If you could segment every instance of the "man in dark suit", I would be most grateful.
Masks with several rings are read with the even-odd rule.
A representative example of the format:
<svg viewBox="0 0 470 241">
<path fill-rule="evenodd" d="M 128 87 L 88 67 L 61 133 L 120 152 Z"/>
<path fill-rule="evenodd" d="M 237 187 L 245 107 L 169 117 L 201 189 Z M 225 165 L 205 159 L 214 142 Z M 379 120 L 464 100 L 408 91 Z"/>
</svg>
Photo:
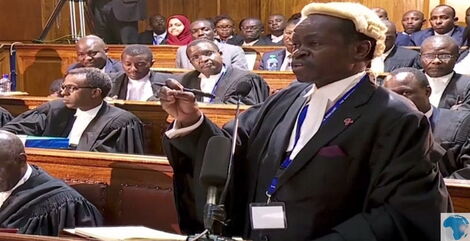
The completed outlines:
<svg viewBox="0 0 470 241">
<path fill-rule="evenodd" d="M 434 140 L 447 151 L 446 155 L 440 161 L 439 166 L 440 170 L 444 177 L 454 176 L 453 177 L 461 176 L 465 173 L 466 179 L 470 178 L 470 169 L 466 169 L 470 162 L 470 146 L 466 143 L 469 143 L 470 129 L 470 111 L 466 109 L 452 110 L 448 109 L 436 108 L 430 104 L 429 99 L 432 90 L 424 73 L 414 68 L 401 68 L 393 71 L 390 78 L 385 83 L 385 87 L 409 99 L 415 104 L 419 111 L 423 112 L 430 122 L 432 128 Z"/>
<path fill-rule="evenodd" d="M 282 44 L 284 31 L 287 22 L 284 16 L 279 14 L 273 14 L 275 15 L 270 15 L 268 18 L 268 26 L 270 33 L 265 36 L 265 37 L 273 43 L 278 44 Z"/>
<path fill-rule="evenodd" d="M 146 0 L 90 0 L 90 6 L 93 12 L 95 31 L 97 35 L 104 39 L 105 42 L 109 44 L 128 44 L 137 43 L 138 39 L 138 21 L 143 20 L 147 17 L 146 8 Z"/>
<path fill-rule="evenodd" d="M 230 222 L 224 228 L 228 234 L 240 235 L 251 240 L 341 241 L 346 240 L 439 240 L 440 213 L 450 211 L 450 200 L 436 163 L 430 160 L 429 154 L 433 148 L 428 120 L 411 105 L 400 101 L 397 95 L 371 83 L 365 72 L 368 62 L 383 51 L 386 28 L 369 8 L 356 3 L 330 3 L 310 3 L 302 9 L 303 20 L 294 30 L 294 44 L 299 47 L 294 53 L 292 66 L 299 82 L 277 93 L 261 105 L 254 106 L 241 114 L 232 181 L 225 205 Z M 190 233 L 202 232 L 203 213 L 206 196 L 205 189 L 198 180 L 207 142 L 209 137 L 233 134 L 234 121 L 220 129 L 200 112 L 192 93 L 183 91 L 177 82 L 166 82 L 170 86 L 161 88 L 162 107 L 176 119 L 164 140 L 165 151 L 174 170 L 175 197 L 182 231 Z M 274 219 L 267 226 L 258 213 L 263 212 Z M 208 211 L 220 211 L 217 206 Z M 265 209 L 278 211 L 273 213 Z"/>
<path fill-rule="evenodd" d="M 424 40 L 429 37 L 437 34 L 440 35 L 449 35 L 455 40 L 458 45 L 460 45 L 462 41 L 462 36 L 464 31 L 463 27 L 458 26 L 455 24 L 458 20 L 456 13 L 454 8 L 448 5 L 441 4 L 435 7 L 431 12 L 430 22 L 432 27 L 427 29 L 416 32 L 411 35 L 411 40 L 414 46 L 421 46 Z"/>
<path fill-rule="evenodd" d="M 102 39 L 96 36 L 92 35 L 88 35 L 80 39 L 76 44 L 77 60 L 78 62 L 71 65 L 67 68 L 67 71 L 77 68 L 86 67 L 92 67 L 100 69 L 106 73 L 112 75 L 123 71 L 122 66 L 120 62 L 112 59 L 107 56 L 108 48 Z"/>
<path fill-rule="evenodd" d="M 410 37 L 413 33 L 420 31 L 424 22 L 426 22 L 426 18 L 425 20 L 424 15 L 421 11 L 415 10 L 409 10 L 403 14 L 402 20 L 401 20 L 404 31 L 402 32 L 398 32 L 397 35 L 396 44 L 399 46 L 412 46 L 413 44 Z"/>
<path fill-rule="evenodd" d="M 182 76 L 180 81 L 183 87 L 201 90 L 215 95 L 215 99 L 199 97 L 198 101 L 209 103 L 221 103 L 232 104 L 236 103 L 236 95 L 237 86 L 242 82 L 248 82 L 252 87 L 250 92 L 247 96 L 243 98 L 242 103 L 248 105 L 252 105 L 261 103 L 269 96 L 269 87 L 265 81 L 259 76 L 251 72 L 232 66 L 227 66 L 223 64 L 222 55 L 216 44 L 212 41 L 204 39 L 200 39 L 194 41 L 187 46 L 186 53 L 195 70 L 187 73 Z"/>
<path fill-rule="evenodd" d="M 141 33 L 139 33 L 139 41 L 137 41 L 141 44 L 156 45 L 160 45 L 165 44 L 167 36 L 166 25 L 166 18 L 160 15 L 154 15 L 149 18 L 149 25 L 151 28 L 151 30 L 148 30 Z"/>
<path fill-rule="evenodd" d="M 242 39 L 234 38 L 227 40 L 227 43 L 240 46 L 259 46 L 274 45 L 278 45 L 261 35 L 264 31 L 264 27 L 260 19 L 249 17 L 251 18 L 246 18 L 241 21 L 239 26 L 240 30 L 240 34 L 242 37 Z"/>
<path fill-rule="evenodd" d="M 291 65 L 292 59 L 292 55 L 294 48 L 292 40 L 293 35 L 295 26 L 300 20 L 299 19 L 295 19 L 288 22 L 284 30 L 283 42 L 285 49 L 280 50 L 276 50 L 264 53 L 259 67 L 260 70 L 283 71 L 291 71 L 292 69 Z M 271 64 L 269 58 L 274 58 L 277 60 L 277 64 Z"/>
<path fill-rule="evenodd" d="M 139 100 L 141 101 L 154 100 L 158 99 L 159 86 L 158 83 L 164 83 L 169 78 L 174 78 L 174 76 L 170 74 L 160 73 L 150 70 L 150 69 L 154 63 L 152 52 L 149 47 L 142 45 L 128 45 L 123 51 L 121 55 L 121 61 L 123 66 L 124 72 L 112 79 L 112 87 L 108 95 L 112 98 L 126 100 Z"/>
<path fill-rule="evenodd" d="M 401 47 L 396 45 L 396 28 L 394 23 L 388 20 L 382 20 L 387 28 L 384 53 L 380 56 L 373 59 L 371 63 L 371 70 L 376 73 L 389 72 L 395 69 L 402 67 L 409 67 L 420 68 L 419 61 L 419 56 L 418 52 Z"/>
<path fill-rule="evenodd" d="M 459 48 L 456 42 L 449 36 L 431 36 L 424 41 L 421 47 L 421 64 L 427 77 L 432 90 L 430 101 L 433 106 L 447 109 L 456 108 L 462 104 L 470 102 L 470 77 L 456 73 L 453 70 L 459 54 Z"/>
</svg>

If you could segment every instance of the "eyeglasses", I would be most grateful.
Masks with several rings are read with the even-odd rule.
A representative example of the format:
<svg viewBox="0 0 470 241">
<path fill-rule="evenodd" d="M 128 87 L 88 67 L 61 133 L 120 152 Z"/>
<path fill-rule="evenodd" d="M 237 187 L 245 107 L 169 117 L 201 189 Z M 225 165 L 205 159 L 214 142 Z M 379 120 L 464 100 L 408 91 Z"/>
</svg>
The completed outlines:
<svg viewBox="0 0 470 241">
<path fill-rule="evenodd" d="M 261 27 L 257 26 L 242 26 L 241 29 L 244 30 L 256 30 L 254 31 L 261 29 Z"/>
<path fill-rule="evenodd" d="M 100 51 L 89 51 L 85 53 L 81 52 L 78 52 L 77 54 L 79 58 L 83 58 L 87 56 L 91 57 L 95 57 Z"/>
<path fill-rule="evenodd" d="M 59 88 L 61 88 L 61 91 L 65 91 L 69 93 L 72 93 L 80 89 L 91 89 L 96 88 L 98 87 L 86 86 L 82 86 L 84 87 L 79 86 L 69 85 L 63 85 Z"/>
<path fill-rule="evenodd" d="M 448 62 L 449 61 L 453 58 L 456 57 L 452 54 L 421 54 L 421 58 L 426 61 L 431 61 L 435 59 L 436 58 L 444 62 Z"/>
<path fill-rule="evenodd" d="M 201 60 L 203 56 L 208 57 L 209 57 L 216 53 L 215 51 L 207 50 L 205 51 L 201 51 L 200 53 L 194 54 L 189 58 L 190 60 L 190 61 L 194 62 L 199 61 Z"/>
<path fill-rule="evenodd" d="M 231 25 L 220 25 L 215 27 L 218 29 L 230 29 L 234 27 Z"/>
</svg>

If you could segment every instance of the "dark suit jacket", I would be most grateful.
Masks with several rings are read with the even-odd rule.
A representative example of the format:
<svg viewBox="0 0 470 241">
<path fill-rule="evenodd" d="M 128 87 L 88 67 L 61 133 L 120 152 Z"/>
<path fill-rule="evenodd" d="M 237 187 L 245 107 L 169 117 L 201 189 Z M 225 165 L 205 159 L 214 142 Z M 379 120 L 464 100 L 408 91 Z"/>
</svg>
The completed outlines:
<svg viewBox="0 0 470 241">
<path fill-rule="evenodd" d="M 261 70 L 267 70 L 267 66 L 268 66 L 267 62 L 269 58 L 271 55 L 275 55 L 277 60 L 278 60 L 278 64 L 276 70 L 280 70 L 286 55 L 286 49 L 281 49 L 283 50 L 278 50 L 267 52 L 263 54 L 261 62 L 259 68 Z"/>
<path fill-rule="evenodd" d="M 87 151 L 112 152 L 134 154 L 143 154 L 143 124 L 136 116 L 129 112 L 104 102 L 102 106 L 95 117 L 84 130 L 77 146 L 75 150 Z M 24 112 L 6 124 L 1 129 L 17 134 L 39 136 L 68 137 L 73 125 L 75 118 L 76 109 L 71 109 L 66 107 L 62 99 L 56 99 L 41 105 L 34 109 Z"/>
<path fill-rule="evenodd" d="M 286 212 L 287 230 L 251 230 L 248 207 L 249 203 L 265 203 L 267 199 L 265 192 L 285 155 L 297 114 L 305 102 L 304 94 L 308 91 L 309 85 L 305 83 L 296 83 L 272 96 L 264 104 L 252 107 L 241 114 L 240 119 L 238 148 L 234 166 L 234 175 L 232 192 L 226 204 L 230 221 L 227 232 L 255 240 L 283 241 L 288 240 L 302 241 L 307 240 L 439 240 L 440 213 L 451 210 L 449 197 L 436 163 L 430 160 L 428 155 L 432 147 L 429 123 L 423 114 L 394 94 L 365 80 L 319 130 L 294 159 L 291 166 L 280 175 L 276 191 L 270 199 L 274 202 L 284 202 Z M 234 121 L 226 125 L 222 130 L 205 117 L 202 125 L 186 136 L 164 140 L 164 148 L 174 171 L 175 202 L 180 218 L 180 226 L 183 232 L 194 233 L 202 231 L 202 211 L 206 200 L 205 189 L 198 180 L 207 141 L 210 137 L 233 133 Z"/>
<path fill-rule="evenodd" d="M 260 36 L 259 41 L 254 44 L 253 46 L 274 46 L 279 44 L 274 43 L 269 39 L 268 39 L 264 36 Z M 228 40 L 227 41 L 228 44 L 236 45 L 238 46 L 242 46 L 244 42 L 244 41 L 243 37 L 237 38 L 236 39 L 235 37 Z"/>
<path fill-rule="evenodd" d="M 409 35 L 403 32 L 398 32 L 395 44 L 398 46 L 413 46 L 413 44 Z"/>
<path fill-rule="evenodd" d="M 214 99 L 214 103 L 218 103 L 235 104 L 237 99 L 235 94 L 238 84 L 242 82 L 249 82 L 252 88 L 248 95 L 242 99 L 242 104 L 251 105 L 262 103 L 269 95 L 269 87 L 262 77 L 261 77 L 256 74 L 249 71 L 236 68 L 237 67 L 226 66 L 226 73 L 219 79 L 215 93 L 216 98 Z M 200 72 L 195 70 L 182 75 L 180 81 L 183 86 L 187 88 L 197 89 L 200 90 L 200 83 L 201 79 L 199 78 Z M 198 101 L 202 101 L 202 97 L 197 97 Z"/>
<path fill-rule="evenodd" d="M 456 73 L 455 72 L 445 89 L 441 97 L 438 108 L 450 109 L 452 106 L 460 104 L 470 104 L 470 76 L 467 76 Z"/>
<path fill-rule="evenodd" d="M 111 74 L 115 74 L 123 71 L 122 65 L 120 61 L 111 59 L 112 58 L 108 58 L 105 67 L 105 73 Z M 81 64 L 77 63 L 74 63 L 67 68 L 67 71 L 69 71 L 76 68 L 80 68 L 82 67 Z"/>
<path fill-rule="evenodd" d="M 413 45 L 416 46 L 421 46 L 422 42 L 427 38 L 434 35 L 434 32 L 432 28 L 427 28 L 429 29 L 422 30 L 418 32 L 413 33 L 411 36 L 411 40 Z M 462 38 L 464 30 L 464 28 L 459 26 L 455 26 L 455 27 L 451 35 L 451 36 L 456 42 L 459 46 L 462 44 Z"/>
<path fill-rule="evenodd" d="M 113 12 L 116 19 L 123 22 L 133 22 L 143 20 L 147 17 L 146 6 L 146 0 L 113 0 L 107 4 L 110 4 Z"/>
<path fill-rule="evenodd" d="M 5 109 L 1 107 L 0 108 L 0 127 L 1 127 L 7 123 L 12 119 L 13 119 L 13 116 Z"/>
<path fill-rule="evenodd" d="M 394 46 L 392 50 L 385 60 L 384 61 L 384 71 L 386 72 L 390 72 L 396 69 L 403 67 L 411 67 L 419 69 L 421 69 L 419 55 L 417 51 L 407 49 L 403 47 L 398 46 Z"/>
<path fill-rule="evenodd" d="M 138 43 L 140 44 L 153 45 L 153 39 L 154 39 L 153 35 L 153 31 L 152 30 L 149 30 L 139 33 L 138 39 Z M 167 34 L 160 44 L 161 45 L 165 44 L 166 42 L 167 36 L 168 38 L 168 32 Z"/>
<path fill-rule="evenodd" d="M 112 97 L 117 96 L 117 99 L 126 100 L 127 96 L 127 90 L 128 80 L 129 82 L 127 75 L 124 73 L 122 73 L 112 80 L 112 87 L 108 95 L 108 96 Z M 154 94 L 155 95 L 148 100 L 157 100 L 161 86 L 159 86 L 155 83 L 165 83 L 165 81 L 169 78 L 175 78 L 175 76 L 171 74 L 161 73 L 150 71 L 150 76 L 149 76 L 151 84 L 152 84 L 152 89 Z"/>
</svg>

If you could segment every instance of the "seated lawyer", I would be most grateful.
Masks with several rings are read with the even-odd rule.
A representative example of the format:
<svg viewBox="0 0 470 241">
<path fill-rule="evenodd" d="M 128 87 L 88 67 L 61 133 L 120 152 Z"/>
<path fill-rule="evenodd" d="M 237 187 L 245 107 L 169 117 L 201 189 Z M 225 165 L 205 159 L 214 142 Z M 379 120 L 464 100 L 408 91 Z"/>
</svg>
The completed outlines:
<svg viewBox="0 0 470 241">
<path fill-rule="evenodd" d="M 76 191 L 67 185 L 62 181 L 54 178 L 38 167 L 27 163 L 27 157 L 21 140 L 13 134 L 5 131 L 0 131 L 0 180 L 0 228 L 14 228 L 19 230 L 19 233 L 28 234 L 57 236 L 62 229 L 67 228 L 100 226 L 104 223 L 102 216 L 95 206 L 89 202 Z"/>
<path fill-rule="evenodd" d="M 225 201 L 229 225 L 223 227 L 226 234 L 239 235 L 249 240 L 295 241 L 438 240 L 440 236 L 440 213 L 452 211 L 449 197 L 436 163 L 430 159 L 429 153 L 432 148 L 429 122 L 415 107 L 400 100 L 399 96 L 373 84 L 364 71 L 371 59 L 383 53 L 386 27 L 370 9 L 358 3 L 331 2 L 307 4 L 302 10 L 303 19 L 294 30 L 293 43 L 299 48 L 294 52 L 292 66 L 298 82 L 272 96 L 263 104 L 251 107 L 240 115 L 238 146 L 234 161 L 232 187 Z M 175 200 L 177 204 L 181 230 L 187 233 L 197 233 L 203 230 L 203 213 L 207 191 L 198 179 L 208 138 L 233 134 L 234 122 L 230 122 L 221 129 L 200 112 L 193 93 L 183 91 L 178 83 L 168 81 L 169 87 L 162 87 L 160 96 L 163 108 L 176 119 L 164 139 L 164 148 L 174 172 Z M 278 211 L 273 217 L 276 224 L 254 230 L 250 224 L 253 216 L 258 220 L 263 217 L 250 214 L 250 204 L 263 205 L 270 202 Z M 258 227 L 267 223 L 255 222 Z M 287 226 L 282 228 L 285 218 Z"/>
<path fill-rule="evenodd" d="M 249 17 L 241 20 L 239 25 L 240 31 L 240 36 L 243 38 L 234 38 L 228 39 L 226 43 L 235 45 L 248 47 L 249 46 L 260 46 L 277 45 L 281 45 L 277 43 L 274 43 L 269 39 L 262 35 L 264 28 L 263 24 L 260 19 L 256 18 Z"/>
<path fill-rule="evenodd" d="M 286 49 L 277 50 L 264 53 L 259 67 L 260 70 L 271 70 L 288 71 L 292 71 L 292 65 L 291 67 L 292 59 L 292 55 L 294 48 L 292 40 L 294 29 L 296 25 L 299 21 L 299 19 L 296 19 L 289 21 L 284 29 L 283 39 L 283 43 Z M 269 59 L 273 57 L 278 61 L 277 65 L 268 68 Z"/>
<path fill-rule="evenodd" d="M 111 81 L 108 75 L 95 68 L 79 68 L 68 72 L 61 87 L 63 98 L 51 101 L 31 110 L 24 112 L 5 125 L 1 129 L 17 134 L 40 136 L 69 137 L 71 148 L 82 151 L 114 152 L 118 153 L 143 154 L 143 123 L 131 113 L 103 102 L 111 87 Z"/>
<path fill-rule="evenodd" d="M 7 123 L 12 119 L 13 119 L 13 116 L 5 109 L 1 107 L 0 108 L 0 127 L 1 127 Z"/>
<path fill-rule="evenodd" d="M 421 68 L 419 62 L 419 56 L 418 52 L 404 48 L 395 44 L 396 40 L 396 29 L 395 24 L 387 20 L 382 20 L 387 28 L 384 53 L 380 56 L 375 58 L 371 61 L 371 71 L 377 73 L 390 72 L 397 68 L 406 67 Z"/>
<path fill-rule="evenodd" d="M 470 102 L 470 77 L 456 73 L 453 70 L 459 55 L 459 48 L 456 42 L 449 36 L 431 36 L 424 41 L 420 49 L 421 53 L 420 57 L 421 63 L 430 85 L 432 92 L 430 97 L 430 101 L 433 106 L 447 109 L 459 107 L 462 104 Z"/>
<path fill-rule="evenodd" d="M 470 142 L 468 137 L 470 136 L 470 111 L 465 109 L 453 110 L 438 108 L 431 105 L 429 101 L 429 97 L 432 91 L 426 76 L 421 71 L 414 68 L 400 68 L 391 72 L 391 77 L 385 83 L 385 87 L 411 100 L 416 106 L 429 120 L 435 142 L 448 151 L 444 158 L 440 159 L 439 168 L 444 177 L 453 177 L 465 175 L 465 179 L 470 179 L 470 151 Z"/>
<path fill-rule="evenodd" d="M 269 96 L 269 87 L 263 78 L 254 73 L 231 66 L 224 66 L 222 58 L 222 54 L 214 42 L 204 39 L 198 39 L 190 43 L 187 47 L 186 54 L 195 70 L 187 73 L 180 77 L 180 81 L 183 86 L 187 88 L 191 88 L 201 90 L 215 95 L 215 99 L 204 97 L 198 97 L 198 101 L 210 103 L 220 103 L 231 104 L 236 103 L 236 96 L 235 92 L 239 83 L 244 82 L 249 82 L 252 88 L 248 95 L 242 99 L 242 104 L 251 105 L 262 103 Z"/>
<path fill-rule="evenodd" d="M 403 14 L 401 22 L 404 30 L 403 32 L 398 32 L 397 34 L 396 41 L 396 45 L 399 46 L 412 46 L 413 44 L 411 41 L 411 34 L 412 34 L 421 30 L 423 23 L 426 22 L 426 18 L 425 20 L 424 15 L 421 11 L 415 10 L 409 10 Z"/>
<path fill-rule="evenodd" d="M 214 42 L 222 53 L 222 57 L 223 61 L 226 66 L 231 66 L 236 67 L 242 69 L 248 69 L 247 59 L 246 59 L 244 51 L 241 47 L 229 44 L 225 44 L 219 43 L 219 41 L 215 39 L 215 31 L 214 24 L 210 21 L 206 19 L 200 19 L 192 22 L 190 26 L 191 32 L 193 39 L 206 39 Z M 182 46 L 177 49 L 176 58 L 176 67 L 179 68 L 190 69 L 194 69 L 194 67 L 189 60 L 186 54 L 187 46 Z"/>
<path fill-rule="evenodd" d="M 67 71 L 77 68 L 86 67 L 92 67 L 97 68 L 108 74 L 115 74 L 123 71 L 122 67 L 120 62 L 112 59 L 107 56 L 108 48 L 104 41 L 100 37 L 93 35 L 89 35 L 84 37 L 77 41 L 76 45 L 77 59 L 78 62 L 73 64 L 67 68 Z"/>
<path fill-rule="evenodd" d="M 174 78 L 173 75 L 155 72 L 150 70 L 150 69 L 154 63 L 152 52 L 150 48 L 144 45 L 128 45 L 123 51 L 121 55 L 121 62 L 123 66 L 124 72 L 116 76 L 112 81 L 112 87 L 108 96 L 109 96 L 115 99 L 130 100 L 141 100 L 139 101 L 156 100 L 158 97 L 158 91 L 160 87 L 155 83 L 164 83 L 167 78 Z"/>
</svg>

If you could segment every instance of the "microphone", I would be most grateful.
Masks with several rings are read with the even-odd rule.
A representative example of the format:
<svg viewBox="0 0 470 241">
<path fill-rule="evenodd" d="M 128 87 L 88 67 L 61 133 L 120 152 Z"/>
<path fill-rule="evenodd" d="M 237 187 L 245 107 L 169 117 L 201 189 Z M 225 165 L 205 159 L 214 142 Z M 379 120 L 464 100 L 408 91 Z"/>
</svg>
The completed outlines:
<svg viewBox="0 0 470 241">
<path fill-rule="evenodd" d="M 217 205 L 217 191 L 225 185 L 228 174 L 228 169 L 230 158 L 230 147 L 231 143 L 229 138 L 222 136 L 214 136 L 209 139 L 206 147 L 203 159 L 203 161 L 199 178 L 203 186 L 207 187 L 207 195 L 206 204 L 204 210 L 204 225 L 205 229 L 212 231 L 212 228 L 214 219 L 213 206 Z"/>
<path fill-rule="evenodd" d="M 252 85 L 248 82 L 242 82 L 238 84 L 235 93 L 238 97 L 239 95 L 239 99 L 247 96 L 251 90 L 252 89 Z"/>
</svg>

